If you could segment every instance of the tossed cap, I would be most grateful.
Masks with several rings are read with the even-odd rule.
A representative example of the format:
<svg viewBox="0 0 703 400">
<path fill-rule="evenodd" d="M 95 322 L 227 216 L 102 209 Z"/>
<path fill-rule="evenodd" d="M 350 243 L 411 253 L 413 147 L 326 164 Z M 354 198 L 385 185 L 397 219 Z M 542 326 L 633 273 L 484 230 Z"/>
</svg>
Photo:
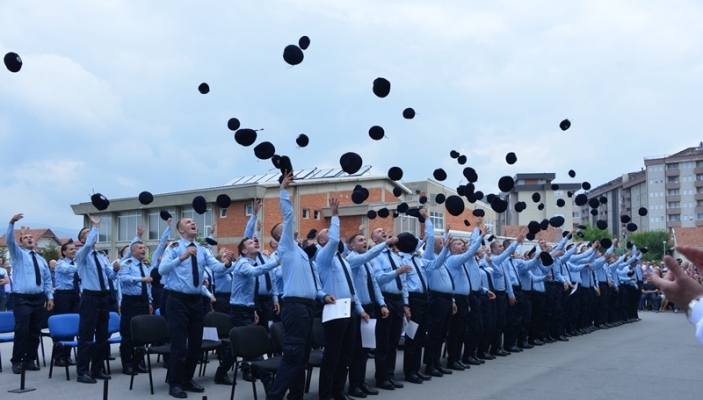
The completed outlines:
<svg viewBox="0 0 703 400">
<path fill-rule="evenodd" d="M 389 179 L 393 181 L 398 181 L 402 179 L 403 175 L 403 171 L 400 167 L 394 166 L 389 169 L 388 174 Z"/>
<path fill-rule="evenodd" d="M 147 205 L 153 202 L 154 198 L 154 197 L 151 193 L 147 191 L 144 191 L 140 193 L 138 197 L 140 204 L 145 205 Z"/>
<path fill-rule="evenodd" d="M 375 125 L 370 128 L 368 132 L 370 137 L 374 140 L 380 140 L 384 138 L 385 134 L 385 133 L 384 129 L 380 126 Z"/>
<path fill-rule="evenodd" d="M 404 109 L 402 114 L 405 119 L 412 119 L 414 118 L 416 114 L 413 108 L 408 108 Z"/>
<path fill-rule="evenodd" d="M 449 213 L 454 216 L 458 216 L 462 214 L 465 208 L 464 202 L 462 198 L 456 195 L 451 195 L 445 199 L 445 207 Z"/>
<path fill-rule="evenodd" d="M 227 123 L 228 129 L 232 131 L 235 131 L 239 129 L 241 125 L 239 120 L 236 118 L 230 118 Z"/>
<path fill-rule="evenodd" d="M 596 223 L 596 227 L 601 230 L 603 230 L 607 229 L 608 225 L 606 221 L 602 220 L 598 220 Z"/>
<path fill-rule="evenodd" d="M 203 82 L 198 86 L 198 90 L 201 94 L 205 94 L 209 93 L 210 89 L 210 88 L 208 84 Z"/>
<path fill-rule="evenodd" d="M 571 123 L 568 119 L 564 119 L 564 120 L 560 122 L 559 126 L 562 131 L 565 131 L 569 129 L 571 125 Z"/>
<path fill-rule="evenodd" d="M 303 50 L 299 47 L 291 44 L 284 48 L 283 57 L 284 61 L 290 65 L 293 66 L 300 64 L 304 58 Z"/>
<path fill-rule="evenodd" d="M 373 82 L 373 86 L 372 90 L 375 95 L 380 98 L 385 98 L 389 93 L 391 89 L 391 83 L 386 79 L 381 77 L 377 77 Z"/>
<path fill-rule="evenodd" d="M 231 204 L 231 198 L 226 194 L 221 194 L 217 196 L 216 201 L 217 206 L 224 209 L 228 208 Z"/>
<path fill-rule="evenodd" d="M 299 39 L 298 44 L 298 46 L 303 50 L 307 50 L 310 44 L 310 40 L 308 36 L 303 36 Z"/>
<path fill-rule="evenodd" d="M 271 158 L 275 155 L 276 150 L 274 146 L 271 142 L 265 141 L 260 143 L 254 147 L 254 153 L 257 158 L 262 160 L 266 160 Z"/>
<path fill-rule="evenodd" d="M 166 221 L 171 218 L 172 218 L 172 216 L 169 211 L 165 210 L 160 210 L 159 214 L 161 219 L 165 221 Z"/>
<path fill-rule="evenodd" d="M 447 176 L 446 172 L 441 168 L 440 168 L 433 170 L 433 177 L 438 181 L 442 181 L 446 180 Z"/>
<path fill-rule="evenodd" d="M 442 204 L 445 202 L 446 198 L 444 194 L 440 193 L 436 195 L 435 200 L 437 204 Z"/>
<path fill-rule="evenodd" d="M 340 157 L 340 165 L 343 171 L 351 175 L 354 174 L 360 170 L 363 162 L 361 156 L 356 153 L 352 152 L 347 152 Z"/>
<path fill-rule="evenodd" d="M 296 143 L 299 147 L 303 148 L 305 147 L 309 144 L 309 140 L 308 136 L 304 134 L 300 134 L 296 139 Z"/>
<path fill-rule="evenodd" d="M 207 203 L 204 197 L 202 196 L 197 196 L 193 199 L 192 203 L 192 206 L 195 212 L 202 215 L 203 214 L 207 211 Z"/>
<path fill-rule="evenodd" d="M 10 72 L 15 73 L 19 72 L 23 64 L 22 60 L 18 54 L 13 52 L 7 52 L 4 57 L 4 63 L 6 67 Z"/>
<path fill-rule="evenodd" d="M 234 137 L 235 141 L 239 144 L 243 146 L 247 147 L 251 145 L 256 141 L 257 137 L 257 133 L 254 129 L 244 128 L 243 129 L 239 129 L 235 132 Z"/>
<path fill-rule="evenodd" d="M 110 203 L 108 199 L 103 195 L 99 193 L 96 193 L 91 196 L 91 202 L 95 208 L 99 210 L 100 211 L 107 209 Z"/>
<path fill-rule="evenodd" d="M 515 183 L 513 178 L 509 176 L 504 176 L 499 179 L 498 185 L 499 189 L 503 192 L 510 192 L 514 187 Z"/>
<path fill-rule="evenodd" d="M 505 159 L 508 164 L 511 165 L 515 164 L 516 160 L 517 162 L 517 157 L 515 153 L 514 152 L 510 152 L 506 155 Z"/>
</svg>

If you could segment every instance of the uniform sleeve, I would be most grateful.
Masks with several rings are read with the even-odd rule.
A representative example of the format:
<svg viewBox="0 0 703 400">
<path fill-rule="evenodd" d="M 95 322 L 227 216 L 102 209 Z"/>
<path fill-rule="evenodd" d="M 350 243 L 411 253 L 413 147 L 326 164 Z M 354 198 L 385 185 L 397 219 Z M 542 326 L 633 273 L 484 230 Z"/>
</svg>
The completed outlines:
<svg viewBox="0 0 703 400">
<path fill-rule="evenodd" d="M 293 207 L 287 190 L 283 189 L 280 192 L 280 208 L 283 215 L 283 228 L 279 243 L 279 251 L 281 252 L 294 250 L 297 245 L 294 235 Z"/>
<path fill-rule="evenodd" d="M 431 260 L 435 258 L 434 247 L 435 241 L 434 228 L 432 223 L 430 219 L 426 219 L 425 222 L 425 242 L 426 244 L 425 249 L 422 254 L 422 258 L 427 260 Z"/>
<path fill-rule="evenodd" d="M 257 221 L 257 217 L 256 214 L 252 214 L 249 219 L 245 227 L 244 236 L 245 237 L 251 239 L 253 239 L 255 233 L 255 229 Z"/>
<path fill-rule="evenodd" d="M 76 256 L 76 264 L 80 265 L 85 263 L 87 256 L 92 250 L 93 245 L 96 243 L 98 235 L 98 227 L 93 226 L 90 230 L 85 242 L 83 246 L 77 251 Z"/>
<path fill-rule="evenodd" d="M 43 286 L 43 290 L 48 300 L 53 300 L 53 282 L 52 282 L 50 269 L 45 260 L 42 257 L 43 265 L 42 272 Z"/>
<path fill-rule="evenodd" d="M 15 260 L 21 260 L 22 258 L 20 254 L 22 250 L 16 242 L 14 234 L 14 224 L 9 224 L 6 234 L 6 243 L 12 259 Z"/>
</svg>

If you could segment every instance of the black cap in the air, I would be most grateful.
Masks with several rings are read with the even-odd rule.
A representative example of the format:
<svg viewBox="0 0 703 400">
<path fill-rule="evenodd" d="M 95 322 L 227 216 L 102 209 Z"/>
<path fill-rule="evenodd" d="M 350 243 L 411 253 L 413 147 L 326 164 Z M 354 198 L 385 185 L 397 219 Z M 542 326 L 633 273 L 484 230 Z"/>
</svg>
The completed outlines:
<svg viewBox="0 0 703 400">
<path fill-rule="evenodd" d="M 260 143 L 254 147 L 254 153 L 257 158 L 262 160 L 266 160 L 272 158 L 276 151 L 274 146 L 271 142 L 265 141 Z"/>
<path fill-rule="evenodd" d="M 506 155 L 505 159 L 508 164 L 511 165 L 515 164 L 516 160 L 517 162 L 517 157 L 515 153 L 514 152 L 510 152 Z"/>
<path fill-rule="evenodd" d="M 598 220 L 596 223 L 596 227 L 601 230 L 603 230 L 607 229 L 608 225 L 606 221 L 602 220 Z"/>
<path fill-rule="evenodd" d="M 315 228 L 311 229 L 310 229 L 306 236 L 307 239 L 314 239 L 317 235 L 318 232 L 317 229 L 313 229 Z"/>
<path fill-rule="evenodd" d="M 551 184 L 551 190 L 555 190 L 553 191 L 559 190 L 559 185 L 557 184 Z"/>
<path fill-rule="evenodd" d="M 467 220 L 469 219 L 464 219 L 464 225 L 468 227 L 469 226 L 471 225 L 469 221 Z"/>
<path fill-rule="evenodd" d="M 542 211 L 543 209 L 544 211 L 545 205 L 542 203 L 540 203 L 538 206 L 538 210 Z"/>
<path fill-rule="evenodd" d="M 537 203 L 540 202 L 541 198 L 541 197 L 540 193 L 536 192 L 534 193 L 533 193 L 531 197 L 533 202 Z"/>
<path fill-rule="evenodd" d="M 445 202 L 446 198 L 444 194 L 440 193 L 436 195 L 435 200 L 437 204 L 442 204 Z"/>
<path fill-rule="evenodd" d="M 379 209 L 377 213 L 379 217 L 383 218 L 387 218 L 390 214 L 389 210 L 388 209 L 384 207 L 384 208 Z"/>
<path fill-rule="evenodd" d="M 404 109 L 402 114 L 405 119 L 412 119 L 414 118 L 416 113 L 415 112 L 413 108 L 407 108 L 405 109 Z"/>
<path fill-rule="evenodd" d="M 607 249 L 611 247 L 612 245 L 613 244 L 611 239 L 609 238 L 604 238 L 600 240 L 600 246 L 603 248 Z"/>
<path fill-rule="evenodd" d="M 208 84 L 203 82 L 198 86 L 198 90 L 201 94 L 205 94 L 209 93 L 210 89 Z"/>
<path fill-rule="evenodd" d="M 386 79 L 381 77 L 377 77 L 373 82 L 373 86 L 372 90 L 375 95 L 380 98 L 385 98 L 389 93 L 391 89 L 391 83 Z"/>
<path fill-rule="evenodd" d="M 598 210 L 596 209 L 592 209 L 591 208 L 590 213 L 593 216 L 597 216 L 598 214 Z"/>
<path fill-rule="evenodd" d="M 235 131 L 239 129 L 241 125 L 239 120 L 236 118 L 230 118 L 227 123 L 228 129 L 232 131 Z"/>
<path fill-rule="evenodd" d="M 600 202 L 598 199 L 599 198 L 591 198 L 589 201 L 589 206 L 594 209 L 595 209 L 599 208 L 601 203 Z"/>
<path fill-rule="evenodd" d="M 649 213 L 648 212 L 647 208 L 643 207 L 640 207 L 638 211 L 638 214 L 641 216 L 645 216 Z"/>
<path fill-rule="evenodd" d="M 147 191 L 144 191 L 140 193 L 138 197 L 140 204 L 145 205 L 147 205 L 153 202 L 154 198 L 154 197 L 151 193 Z"/>
<path fill-rule="evenodd" d="M 401 213 L 405 213 L 408 211 L 409 207 L 409 206 L 407 203 L 403 202 L 404 203 L 400 203 L 397 207 L 397 211 Z"/>
<path fill-rule="evenodd" d="M 8 52 L 4 57 L 4 63 L 6 67 L 10 72 L 15 73 L 19 72 L 23 64 L 22 60 L 18 54 L 13 52 Z"/>
<path fill-rule="evenodd" d="M 475 209 L 472 211 L 472 215 L 476 217 L 484 217 L 485 215 L 485 211 L 482 209 Z"/>
<path fill-rule="evenodd" d="M 467 161 L 467 157 L 464 155 L 460 155 L 457 160 L 457 161 L 460 165 L 464 165 Z"/>
<path fill-rule="evenodd" d="M 205 240 L 208 245 L 213 246 L 217 246 L 218 244 L 218 242 L 212 238 L 211 237 L 207 237 Z"/>
<path fill-rule="evenodd" d="M 296 139 L 296 144 L 300 147 L 302 148 L 306 147 L 309 143 L 309 138 L 308 136 L 304 134 L 300 134 Z"/>
<path fill-rule="evenodd" d="M 470 167 L 465 167 L 463 170 L 463 174 L 464 176 L 469 182 L 474 183 L 478 180 L 478 175 L 474 168 Z"/>
<path fill-rule="evenodd" d="M 234 137 L 235 141 L 239 144 L 243 146 L 247 147 L 251 145 L 256 141 L 257 137 L 257 133 L 254 129 L 244 128 L 243 129 L 239 129 L 235 132 Z"/>
<path fill-rule="evenodd" d="M 549 222 L 552 227 L 558 228 L 564 225 L 565 221 L 564 217 L 560 216 L 556 216 L 551 218 L 550 218 Z"/>
<path fill-rule="evenodd" d="M 110 203 L 108 199 L 100 193 L 96 193 L 91 196 L 91 202 L 95 208 L 99 210 L 100 211 L 107 209 Z"/>
<path fill-rule="evenodd" d="M 465 208 L 464 200 L 460 197 L 455 195 L 451 195 L 446 198 L 445 205 L 446 208 L 449 213 L 454 216 L 458 216 L 462 214 Z"/>
<path fill-rule="evenodd" d="M 582 184 L 582 188 L 585 190 L 590 190 L 591 188 L 591 184 L 589 182 L 585 181 Z"/>
<path fill-rule="evenodd" d="M 571 125 L 571 123 L 568 119 L 564 119 L 564 120 L 560 122 L 559 126 L 562 131 L 565 131 L 569 129 Z"/>
<path fill-rule="evenodd" d="M 400 167 L 394 166 L 389 169 L 388 174 L 389 179 L 393 181 L 398 181 L 402 179 L 403 175 L 403 171 Z"/>
<path fill-rule="evenodd" d="M 419 240 L 412 234 L 407 232 L 403 232 L 397 236 L 398 241 L 395 247 L 400 251 L 409 254 L 413 254 L 418 246 Z"/>
<path fill-rule="evenodd" d="M 434 170 L 433 175 L 434 179 L 435 179 L 438 181 L 442 181 L 446 180 L 447 176 L 446 172 L 441 168 L 439 168 Z"/>
<path fill-rule="evenodd" d="M 608 200 L 607 197 L 603 196 L 602 195 L 599 199 L 599 202 L 602 204 L 607 204 Z"/>
<path fill-rule="evenodd" d="M 498 184 L 499 188 L 502 192 L 510 192 L 514 187 L 515 183 L 513 178 L 509 176 L 504 176 L 499 179 L 499 180 Z"/>
<path fill-rule="evenodd" d="M 629 232 L 635 232 L 638 228 L 638 226 L 634 223 L 630 222 L 632 223 L 628 223 L 626 227 Z"/>
<path fill-rule="evenodd" d="M 626 224 L 630 222 L 631 220 L 631 219 L 629 215 L 621 215 L 620 220 L 622 224 Z"/>
<path fill-rule="evenodd" d="M 172 218 L 172 216 L 169 211 L 165 210 L 160 210 L 159 214 L 161 219 L 165 221 L 166 221 L 171 218 Z"/>
<path fill-rule="evenodd" d="M 284 48 L 283 57 L 284 61 L 290 65 L 293 66 L 300 64 L 304 58 L 303 50 L 299 47 L 291 44 Z"/>
<path fill-rule="evenodd" d="M 192 206 L 195 212 L 199 214 L 204 214 L 207 210 L 207 203 L 204 197 L 202 196 L 197 196 L 193 199 L 192 204 Z"/>
<path fill-rule="evenodd" d="M 568 174 L 571 178 L 573 178 L 577 175 L 576 174 L 574 170 L 570 170 L 569 169 Z"/>
<path fill-rule="evenodd" d="M 588 203 L 588 198 L 585 194 L 581 193 L 582 194 L 578 194 L 574 200 L 574 203 L 578 206 L 582 206 Z"/>
<path fill-rule="evenodd" d="M 377 215 L 376 211 L 372 210 L 369 210 L 367 213 L 367 218 L 370 219 L 375 219 Z"/>
<path fill-rule="evenodd" d="M 310 40 L 308 36 L 303 36 L 299 39 L 298 44 L 298 46 L 303 50 L 307 50 L 310 44 Z"/>
<path fill-rule="evenodd" d="M 394 196 L 396 197 L 400 197 L 402 194 L 402 189 L 399 187 L 394 187 L 392 191 Z"/>
<path fill-rule="evenodd" d="M 361 157 L 357 153 L 351 152 L 347 152 L 340 157 L 340 165 L 343 171 L 351 175 L 354 174 L 360 170 L 363 162 Z"/>
<path fill-rule="evenodd" d="M 565 206 L 565 200 L 563 199 L 558 199 L 556 203 L 557 207 L 561 207 L 560 208 Z"/>
<path fill-rule="evenodd" d="M 368 133 L 370 137 L 374 140 L 380 140 L 384 138 L 385 134 L 385 133 L 384 129 L 380 126 L 374 125 L 369 129 Z"/>
<path fill-rule="evenodd" d="M 427 203 L 428 199 L 426 196 L 421 196 L 419 199 L 419 203 L 422 204 L 423 204 Z"/>
<path fill-rule="evenodd" d="M 216 199 L 216 203 L 220 208 L 224 209 L 228 208 L 231 204 L 232 202 L 230 197 L 226 194 L 219 194 Z"/>
</svg>

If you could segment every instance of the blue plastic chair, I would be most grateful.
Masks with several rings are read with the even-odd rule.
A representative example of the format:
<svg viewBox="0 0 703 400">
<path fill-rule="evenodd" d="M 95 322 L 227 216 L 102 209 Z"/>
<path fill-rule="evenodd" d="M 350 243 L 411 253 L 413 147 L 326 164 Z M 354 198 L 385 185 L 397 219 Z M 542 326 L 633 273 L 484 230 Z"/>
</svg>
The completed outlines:
<svg viewBox="0 0 703 400">
<path fill-rule="evenodd" d="M 54 315 L 48 318 L 49 331 L 51 338 L 55 340 L 52 350 L 51 360 L 55 359 L 53 354 L 57 351 L 63 351 L 64 347 L 76 348 L 78 344 L 77 340 L 64 340 L 67 338 L 74 338 L 78 336 L 79 332 L 79 314 L 63 314 L 59 315 Z M 67 362 L 65 368 L 67 380 L 70 380 L 69 367 Z M 53 368 L 53 362 L 50 363 L 49 378 L 52 378 Z"/>
<path fill-rule="evenodd" d="M 156 308 L 158 309 L 154 310 L 154 315 L 161 315 L 160 310 L 160 308 Z"/>
<path fill-rule="evenodd" d="M 108 333 L 108 346 L 106 358 L 107 368 L 108 375 L 111 373 L 110 366 L 109 357 L 111 349 L 110 346 L 113 344 L 117 344 L 121 343 L 121 336 L 111 336 L 120 331 L 121 318 L 119 314 L 115 312 L 109 312 Z"/>
<path fill-rule="evenodd" d="M 0 335 L 0 343 L 5 343 L 14 341 L 14 329 L 15 321 L 13 312 L 9 311 L 5 312 L 0 312 L 0 334 L 12 333 L 12 335 Z M 0 353 L 0 372 L 2 372 L 2 359 Z"/>
</svg>

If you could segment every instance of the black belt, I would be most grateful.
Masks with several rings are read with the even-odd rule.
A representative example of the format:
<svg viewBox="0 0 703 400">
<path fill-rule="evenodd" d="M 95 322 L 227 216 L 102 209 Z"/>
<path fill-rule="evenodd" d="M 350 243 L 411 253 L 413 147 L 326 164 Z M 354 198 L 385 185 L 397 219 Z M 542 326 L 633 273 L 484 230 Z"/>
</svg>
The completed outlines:
<svg viewBox="0 0 703 400">
<path fill-rule="evenodd" d="M 518 285 L 517 286 L 513 285 L 512 287 L 514 292 L 520 292 L 522 291 L 522 287 Z"/>
<path fill-rule="evenodd" d="M 257 295 L 256 298 L 257 301 L 263 301 L 261 302 L 272 300 L 272 295 Z"/>
<path fill-rule="evenodd" d="M 449 299 L 451 299 L 450 300 L 454 298 L 454 295 L 450 293 L 449 293 L 434 291 L 433 292 L 432 290 L 427 293 L 430 295 L 435 296 L 440 298 Z"/>
<path fill-rule="evenodd" d="M 78 294 L 74 289 L 70 289 L 62 290 L 57 289 L 55 292 L 55 294 L 74 294 L 78 295 Z"/>
<path fill-rule="evenodd" d="M 506 291 L 504 290 L 495 290 L 494 294 L 495 293 L 497 295 L 505 295 L 506 293 Z"/>
<path fill-rule="evenodd" d="M 416 298 L 426 299 L 427 297 L 427 293 L 411 292 L 409 292 L 409 298 Z"/>
<path fill-rule="evenodd" d="M 190 301 L 200 300 L 202 296 L 201 294 L 188 294 L 180 292 L 174 291 L 170 291 L 169 295 L 179 299 Z"/>
<path fill-rule="evenodd" d="M 560 282 L 554 281 L 550 281 L 546 282 L 549 285 L 556 286 L 560 286 L 564 285 Z"/>
<path fill-rule="evenodd" d="M 456 300 L 468 300 L 469 296 L 467 295 L 453 294 L 455 295 L 453 295 Z"/>
<path fill-rule="evenodd" d="M 471 291 L 470 294 L 472 296 L 478 296 L 482 293 L 479 291 Z"/>
<path fill-rule="evenodd" d="M 255 307 L 252 307 L 240 305 L 230 304 L 230 311 L 241 312 L 247 312 L 254 313 L 255 311 Z"/>
<path fill-rule="evenodd" d="M 148 297 L 144 295 L 122 295 L 122 299 L 127 300 L 139 300 L 148 301 Z"/>
<path fill-rule="evenodd" d="M 572 280 L 571 285 L 575 285 L 574 286 L 578 283 L 574 281 L 573 281 Z"/>
<path fill-rule="evenodd" d="M 109 295 L 109 291 L 108 290 L 102 291 L 96 291 L 84 289 L 82 292 L 83 295 L 96 296 L 96 297 L 103 296 L 107 296 Z"/>
<path fill-rule="evenodd" d="M 314 306 L 315 302 L 315 300 L 299 297 L 293 297 L 289 296 L 284 298 L 284 301 L 287 302 L 300 303 L 312 306 Z"/>
<path fill-rule="evenodd" d="M 229 292 L 217 292 L 216 291 L 215 296 L 222 295 L 231 296 L 231 293 Z"/>
<path fill-rule="evenodd" d="M 43 293 L 34 294 L 30 294 L 18 293 L 15 292 L 11 293 L 13 298 L 19 298 L 29 300 L 36 300 L 40 299 L 43 294 Z"/>
<path fill-rule="evenodd" d="M 383 297 L 394 301 L 402 301 L 402 295 L 400 294 L 391 293 L 387 292 L 382 292 Z"/>
</svg>

